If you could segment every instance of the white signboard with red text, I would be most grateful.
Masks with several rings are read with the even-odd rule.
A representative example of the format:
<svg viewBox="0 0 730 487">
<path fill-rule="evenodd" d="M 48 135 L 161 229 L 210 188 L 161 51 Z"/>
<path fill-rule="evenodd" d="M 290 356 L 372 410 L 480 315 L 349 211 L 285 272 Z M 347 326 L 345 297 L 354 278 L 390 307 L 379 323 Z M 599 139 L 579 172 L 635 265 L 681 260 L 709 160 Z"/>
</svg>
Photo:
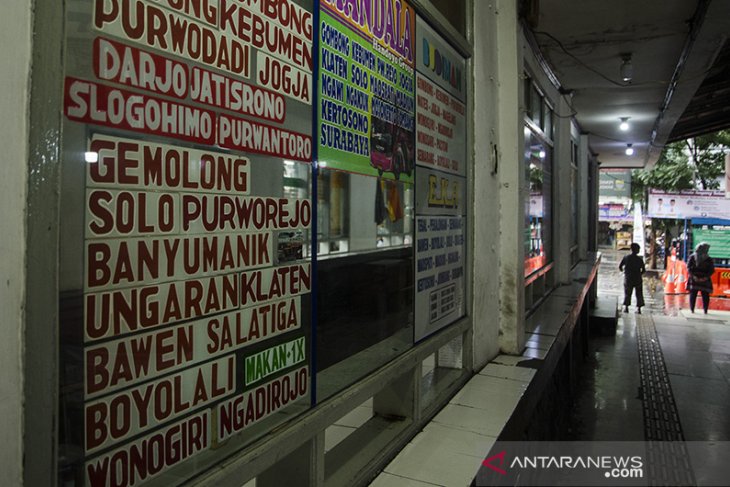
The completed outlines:
<svg viewBox="0 0 730 487">
<path fill-rule="evenodd" d="M 310 406 L 310 318 L 311 264 L 304 247 L 314 213 L 307 182 L 288 188 L 283 168 L 300 165 L 308 174 L 312 159 L 312 87 L 313 13 L 292 1 L 67 0 L 64 123 L 61 266 L 61 418 L 68 418 L 59 441 L 83 452 L 70 469 L 86 486 L 139 486 L 151 480 L 176 482 L 216 462 L 214 447 L 230 454 L 266 432 L 252 425 L 275 425 Z M 196 456 L 195 467 L 185 461 Z"/>
<path fill-rule="evenodd" d="M 648 208 L 648 216 L 655 218 L 673 218 L 680 219 L 703 218 L 715 218 L 726 219 L 730 218 L 730 201 L 725 196 L 725 192 L 717 190 L 691 190 L 674 193 L 663 192 L 652 190 L 649 195 Z"/>
<path fill-rule="evenodd" d="M 366 166 L 341 170 L 416 183 L 414 244 L 403 241 L 415 268 L 415 342 L 465 316 L 467 215 L 466 60 L 404 1 L 387 0 L 380 2 L 321 2 L 322 18 L 312 14 L 321 4 L 307 0 L 64 0 L 64 76 L 57 89 L 63 91 L 60 196 L 60 214 L 58 330 L 59 370 L 59 468 L 65 484 L 111 487 L 181 484 L 233 455 L 312 406 L 312 292 L 315 279 L 311 257 L 313 153 L 356 154 Z M 323 36 L 316 40 L 314 18 L 322 19 Z M 313 108 L 328 127 L 313 127 Z M 320 76 L 318 93 L 314 93 L 314 74 Z"/>
</svg>

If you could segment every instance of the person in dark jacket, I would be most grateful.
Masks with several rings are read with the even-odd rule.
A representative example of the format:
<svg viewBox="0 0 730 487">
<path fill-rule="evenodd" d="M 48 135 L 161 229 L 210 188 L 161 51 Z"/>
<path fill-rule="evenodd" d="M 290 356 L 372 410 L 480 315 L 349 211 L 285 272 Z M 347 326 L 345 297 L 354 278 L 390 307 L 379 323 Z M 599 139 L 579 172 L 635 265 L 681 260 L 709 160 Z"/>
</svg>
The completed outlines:
<svg viewBox="0 0 730 487">
<path fill-rule="evenodd" d="M 711 278 L 714 272 L 714 264 L 713 260 L 709 255 L 710 244 L 702 242 L 696 246 L 695 251 L 690 257 L 688 261 L 687 267 L 689 275 L 689 282 L 690 296 L 689 301 L 691 313 L 694 313 L 695 305 L 698 292 L 702 294 L 704 314 L 708 313 L 710 294 L 713 290 L 713 286 Z"/>
<path fill-rule="evenodd" d="M 637 303 L 637 313 L 641 315 L 641 308 L 644 304 L 642 275 L 645 271 L 645 265 L 643 259 L 639 256 L 640 246 L 636 243 L 631 243 L 631 254 L 624 257 L 619 266 L 619 270 L 624 272 L 624 312 L 629 312 L 628 308 L 631 303 L 632 292 L 635 291 Z"/>
</svg>

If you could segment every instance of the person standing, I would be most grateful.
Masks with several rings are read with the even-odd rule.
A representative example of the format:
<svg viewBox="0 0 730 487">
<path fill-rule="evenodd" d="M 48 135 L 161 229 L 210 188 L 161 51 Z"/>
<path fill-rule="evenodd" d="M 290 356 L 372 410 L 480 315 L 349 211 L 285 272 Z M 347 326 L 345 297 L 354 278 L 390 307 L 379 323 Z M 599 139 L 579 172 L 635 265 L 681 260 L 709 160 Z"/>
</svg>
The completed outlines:
<svg viewBox="0 0 730 487">
<path fill-rule="evenodd" d="M 624 312 L 629 312 L 628 308 L 631 303 L 632 292 L 635 291 L 637 303 L 637 313 L 641 315 L 641 308 L 644 304 L 642 275 L 645 271 L 645 267 L 643 259 L 639 256 L 640 246 L 636 243 L 632 243 L 630 247 L 631 249 L 631 254 L 624 256 L 619 266 L 619 270 L 624 272 L 624 288 L 625 294 L 624 303 Z"/>
<path fill-rule="evenodd" d="M 702 296 L 704 313 L 708 314 L 710 295 L 713 291 L 713 287 L 711 278 L 714 272 L 714 261 L 709 255 L 710 244 L 702 242 L 696 246 L 695 251 L 690 257 L 687 266 L 689 277 L 689 284 L 690 294 L 689 301 L 691 313 L 694 313 L 698 291 Z"/>
</svg>

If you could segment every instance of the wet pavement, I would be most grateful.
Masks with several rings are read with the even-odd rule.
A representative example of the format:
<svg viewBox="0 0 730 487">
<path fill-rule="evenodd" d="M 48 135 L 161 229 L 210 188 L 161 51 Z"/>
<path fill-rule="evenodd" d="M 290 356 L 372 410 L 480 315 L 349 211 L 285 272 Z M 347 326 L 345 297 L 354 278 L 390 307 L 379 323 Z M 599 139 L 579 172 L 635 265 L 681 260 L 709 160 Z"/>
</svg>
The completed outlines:
<svg viewBox="0 0 730 487">
<path fill-rule="evenodd" d="M 649 485 L 727 485 L 728 475 L 716 466 L 727 464 L 726 444 L 716 440 L 730 440 L 730 416 L 726 414 L 730 403 L 730 312 L 712 309 L 708 315 L 688 313 L 685 296 L 665 297 L 659 284 L 660 271 L 648 275 L 644 282 L 645 309 L 639 315 L 632 306 L 629 313 L 620 313 L 615 333 L 600 335 L 591 330 L 590 345 L 577 385 L 578 392 L 572 407 L 572 420 L 568 429 L 550 440 L 640 442 L 646 454 L 646 479 Z M 446 486 L 467 485 L 484 460 L 535 375 L 534 369 L 514 366 L 523 358 L 501 355 L 472 378 L 450 402 L 396 457 L 373 482 L 371 486 Z M 614 298 L 617 308 L 623 298 L 623 277 L 617 267 L 625 252 L 604 250 L 598 277 L 599 298 Z"/>
<path fill-rule="evenodd" d="M 592 336 L 589 355 L 580 379 L 580 392 L 574 405 L 573 422 L 565 440 L 639 441 L 678 432 L 686 441 L 730 441 L 730 325 L 730 299 L 712 298 L 709 314 L 704 315 L 698 302 L 698 313 L 689 313 L 686 295 L 665 296 L 660 285 L 661 270 L 655 273 L 649 271 L 644 281 L 645 307 L 640 315 L 635 313 L 635 306 L 631 307 L 629 313 L 620 313 L 615 336 Z M 619 306 L 623 299 L 623 278 L 617 267 L 624 253 L 601 248 L 603 256 L 598 279 L 599 297 L 615 297 Z M 668 385 L 656 383 L 668 378 Z"/>
</svg>

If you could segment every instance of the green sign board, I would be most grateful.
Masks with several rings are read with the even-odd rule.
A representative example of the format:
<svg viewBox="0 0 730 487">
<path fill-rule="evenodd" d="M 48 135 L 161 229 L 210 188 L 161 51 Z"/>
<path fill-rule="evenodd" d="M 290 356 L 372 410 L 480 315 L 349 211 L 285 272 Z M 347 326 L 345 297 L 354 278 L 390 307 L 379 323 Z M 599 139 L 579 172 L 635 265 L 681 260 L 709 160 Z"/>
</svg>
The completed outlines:
<svg viewBox="0 0 730 487">
<path fill-rule="evenodd" d="M 725 259 L 730 258 L 730 230 L 700 229 L 696 227 L 693 231 L 693 241 L 695 246 L 701 242 L 706 242 L 711 245 L 709 253 L 711 257 Z"/>
<path fill-rule="evenodd" d="M 320 166 L 366 175 L 377 175 L 412 183 L 415 156 L 414 143 L 415 115 L 415 81 L 413 68 L 385 49 L 375 47 L 372 39 L 366 34 L 345 24 L 324 8 L 321 12 L 321 34 L 319 75 L 320 101 L 318 108 L 319 144 L 318 158 Z"/>
<path fill-rule="evenodd" d="M 599 196 L 603 198 L 619 197 L 624 198 L 631 198 L 631 170 L 613 169 L 600 170 L 599 177 Z"/>
</svg>

